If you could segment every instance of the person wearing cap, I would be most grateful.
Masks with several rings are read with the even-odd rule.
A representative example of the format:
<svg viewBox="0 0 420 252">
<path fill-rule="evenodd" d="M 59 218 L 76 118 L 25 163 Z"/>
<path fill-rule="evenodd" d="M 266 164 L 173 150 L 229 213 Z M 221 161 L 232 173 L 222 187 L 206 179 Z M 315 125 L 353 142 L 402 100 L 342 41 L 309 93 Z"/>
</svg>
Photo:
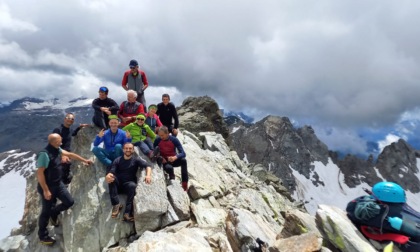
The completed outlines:
<svg viewBox="0 0 420 252">
<path fill-rule="evenodd" d="M 100 87 L 99 92 L 99 97 L 93 100 L 92 105 L 92 106 L 94 110 L 94 115 L 92 119 L 93 123 L 98 127 L 102 129 L 107 129 L 109 124 L 109 121 L 108 116 L 112 115 L 116 115 L 119 109 L 118 105 L 113 99 L 109 98 L 108 97 L 108 93 L 109 91 L 107 87 Z"/>
<path fill-rule="evenodd" d="M 145 113 L 143 104 L 140 103 L 136 101 L 137 96 L 137 92 L 133 90 L 128 90 L 127 93 L 127 101 L 122 102 L 120 106 L 120 108 L 118 112 L 118 116 L 121 120 L 120 127 L 124 127 L 130 123 L 135 122 L 137 114 L 143 114 Z"/>
<path fill-rule="evenodd" d="M 129 65 L 130 69 L 125 72 L 123 76 L 122 83 L 122 87 L 126 90 L 134 90 L 138 93 L 136 100 L 142 104 L 143 104 L 145 111 L 146 109 L 146 101 L 144 96 L 144 92 L 147 88 L 148 87 L 148 83 L 147 78 L 145 72 L 139 69 L 139 66 L 137 61 L 133 59 L 129 63 Z"/>
<path fill-rule="evenodd" d="M 151 129 L 145 122 L 146 117 L 142 114 L 138 114 L 136 118 L 136 122 L 129 124 L 123 128 L 123 130 L 129 132 L 132 138 L 132 143 L 136 146 L 138 146 L 142 153 L 146 155 L 152 160 L 156 154 L 152 151 L 154 150 L 152 142 L 155 140 L 156 136 L 154 132 Z"/>
<path fill-rule="evenodd" d="M 158 128 L 162 126 L 162 124 L 158 116 L 156 115 L 157 107 L 155 104 L 151 104 L 148 108 L 148 113 L 146 114 L 146 118 L 145 122 L 156 134 L 158 130 Z"/>
<path fill-rule="evenodd" d="M 92 151 L 97 158 L 102 163 L 108 168 L 111 164 L 114 159 L 123 155 L 122 146 L 127 142 L 131 142 L 131 137 L 129 132 L 126 132 L 118 128 L 119 124 L 118 116 L 114 115 L 109 115 L 109 123 L 110 129 L 106 130 L 102 129 L 97 135 L 93 143 L 94 147 L 93 147 Z M 104 149 L 98 146 L 103 142 Z"/>
<path fill-rule="evenodd" d="M 156 114 L 158 115 L 160 120 L 164 126 L 166 126 L 171 134 L 176 137 L 178 133 L 178 129 L 179 123 L 177 112 L 175 106 L 171 101 L 170 103 L 170 98 L 169 94 L 163 94 L 162 97 L 162 102 L 157 105 L 157 110 Z"/>
</svg>

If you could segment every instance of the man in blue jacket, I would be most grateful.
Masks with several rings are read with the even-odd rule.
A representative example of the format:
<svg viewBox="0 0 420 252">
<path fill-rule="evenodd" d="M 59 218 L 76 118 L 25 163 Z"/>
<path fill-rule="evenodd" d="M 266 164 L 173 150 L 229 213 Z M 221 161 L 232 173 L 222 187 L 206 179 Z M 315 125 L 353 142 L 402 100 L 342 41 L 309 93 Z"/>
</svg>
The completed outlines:
<svg viewBox="0 0 420 252">
<path fill-rule="evenodd" d="M 118 116 L 112 115 L 108 117 L 109 119 L 109 123 L 110 129 L 106 130 L 102 129 L 98 134 L 95 139 L 93 144 L 94 146 L 92 151 L 101 163 L 108 167 L 111 165 L 112 161 L 118 157 L 123 155 L 122 146 L 127 142 L 131 142 L 131 137 L 129 132 L 126 132 L 118 128 L 119 124 Z M 104 148 L 98 146 L 103 142 Z"/>
</svg>

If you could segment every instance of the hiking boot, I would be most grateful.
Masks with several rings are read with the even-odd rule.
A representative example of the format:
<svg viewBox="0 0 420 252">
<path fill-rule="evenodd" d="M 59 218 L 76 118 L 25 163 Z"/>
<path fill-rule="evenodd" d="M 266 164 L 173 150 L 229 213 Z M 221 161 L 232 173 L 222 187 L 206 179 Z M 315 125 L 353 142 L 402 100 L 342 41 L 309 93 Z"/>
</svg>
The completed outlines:
<svg viewBox="0 0 420 252">
<path fill-rule="evenodd" d="M 185 191 L 189 190 L 188 189 L 188 182 L 182 182 L 182 187 L 184 190 Z"/>
<path fill-rule="evenodd" d="M 162 168 L 163 158 L 160 156 L 159 155 L 156 159 L 156 161 L 159 167 Z"/>
<path fill-rule="evenodd" d="M 49 222 L 52 226 L 57 227 L 60 225 L 58 218 L 58 216 L 51 216 L 49 220 Z"/>
<path fill-rule="evenodd" d="M 57 241 L 53 238 L 49 236 L 47 236 L 45 237 L 41 239 L 40 238 L 40 243 L 44 245 L 51 246 Z"/>
<path fill-rule="evenodd" d="M 123 206 L 121 205 L 123 204 L 116 204 L 118 205 L 114 205 L 112 208 L 112 213 L 111 217 L 114 218 L 116 218 L 119 214 Z"/>
<path fill-rule="evenodd" d="M 123 221 L 130 222 L 134 222 L 134 217 L 129 215 L 129 213 L 125 213 L 123 216 Z"/>
<path fill-rule="evenodd" d="M 157 160 L 158 156 L 160 153 L 160 148 L 157 146 L 152 152 L 151 156 L 150 158 L 152 162 L 155 162 Z"/>
</svg>

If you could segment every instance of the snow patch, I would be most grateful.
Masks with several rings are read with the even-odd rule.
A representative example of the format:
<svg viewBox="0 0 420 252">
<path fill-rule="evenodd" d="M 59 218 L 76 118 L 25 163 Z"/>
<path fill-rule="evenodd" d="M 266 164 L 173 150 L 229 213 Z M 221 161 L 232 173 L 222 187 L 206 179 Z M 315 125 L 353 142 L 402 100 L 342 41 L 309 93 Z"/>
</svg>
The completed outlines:
<svg viewBox="0 0 420 252">
<path fill-rule="evenodd" d="M 232 130 L 231 134 L 235 133 L 235 132 L 241 128 L 239 125 L 238 127 L 234 127 Z"/>
<path fill-rule="evenodd" d="M 10 235 L 10 232 L 12 229 L 20 226 L 18 222 L 22 218 L 24 209 L 25 197 L 26 179 L 17 172 L 15 171 L 11 171 L 0 178 L 0 190 L 1 194 L 0 205 L 0 221 L 1 225 L 0 232 L 0 240 Z M 0 166 L 0 169 L 4 167 Z"/>
<path fill-rule="evenodd" d="M 247 158 L 247 154 L 245 152 L 244 155 L 243 161 L 247 164 L 249 164 L 249 162 Z"/>
</svg>

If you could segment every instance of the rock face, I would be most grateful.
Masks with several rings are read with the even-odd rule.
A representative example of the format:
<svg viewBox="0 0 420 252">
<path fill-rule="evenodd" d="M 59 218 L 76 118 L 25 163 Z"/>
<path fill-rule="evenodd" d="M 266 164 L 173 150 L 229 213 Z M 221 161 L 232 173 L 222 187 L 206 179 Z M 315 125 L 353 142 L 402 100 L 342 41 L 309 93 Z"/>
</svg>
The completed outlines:
<svg viewBox="0 0 420 252">
<path fill-rule="evenodd" d="M 184 129 L 197 135 L 200 132 L 215 132 L 222 135 L 226 140 L 229 136 L 229 129 L 224 121 L 217 102 L 213 99 L 207 96 L 200 97 L 189 97 L 184 100 L 181 107 L 177 108 L 177 112 L 179 117 L 180 122 L 180 128 Z"/>
<path fill-rule="evenodd" d="M 309 179 L 310 174 L 313 169 L 312 162 L 316 161 L 320 161 L 325 164 L 328 162 L 328 148 L 316 136 L 312 128 L 308 126 L 296 130 L 287 117 L 268 116 L 260 121 L 248 127 L 240 126 L 232 134 L 231 144 L 241 158 L 246 158 L 249 162 L 261 164 L 280 178 L 289 189 L 294 190 L 294 179 L 291 169 L 292 168 L 302 174 Z"/>
<path fill-rule="evenodd" d="M 324 182 L 318 178 L 313 163 L 318 161 L 326 165 L 329 159 L 338 166 L 346 184 L 350 189 L 365 183 L 372 186 L 376 183 L 384 180 L 397 182 L 404 188 L 414 193 L 420 192 L 420 182 L 418 178 L 417 158 L 420 157 L 420 153 L 402 139 L 384 148 L 376 161 L 371 155 L 366 159 L 362 159 L 353 155 L 347 155 L 340 159 L 336 152 L 329 151 L 326 145 L 319 140 L 310 126 L 305 126 L 301 128 L 295 128 L 287 117 L 268 116 L 255 124 L 246 124 L 242 122 L 236 122 L 228 127 L 231 129 L 231 144 L 241 158 L 251 163 L 262 164 L 256 171 L 256 176 L 265 176 L 263 170 L 269 171 L 281 179 L 284 185 L 291 193 L 295 192 L 295 179 L 292 174 L 292 170 L 296 171 L 307 179 L 311 179 L 313 186 L 323 186 Z M 232 122 L 231 117 L 226 120 Z"/>
<path fill-rule="evenodd" d="M 393 181 L 399 184 L 404 188 L 409 190 L 414 193 L 420 192 L 420 182 L 418 176 L 414 173 L 418 173 L 419 171 L 416 164 L 417 162 L 416 158 L 420 157 L 420 152 L 411 147 L 409 144 L 402 139 L 401 138 L 398 142 L 394 143 L 384 148 L 383 152 L 379 155 L 377 163 L 377 168 L 380 170 L 381 174 L 387 174 L 386 178 L 390 181 Z"/>
</svg>

